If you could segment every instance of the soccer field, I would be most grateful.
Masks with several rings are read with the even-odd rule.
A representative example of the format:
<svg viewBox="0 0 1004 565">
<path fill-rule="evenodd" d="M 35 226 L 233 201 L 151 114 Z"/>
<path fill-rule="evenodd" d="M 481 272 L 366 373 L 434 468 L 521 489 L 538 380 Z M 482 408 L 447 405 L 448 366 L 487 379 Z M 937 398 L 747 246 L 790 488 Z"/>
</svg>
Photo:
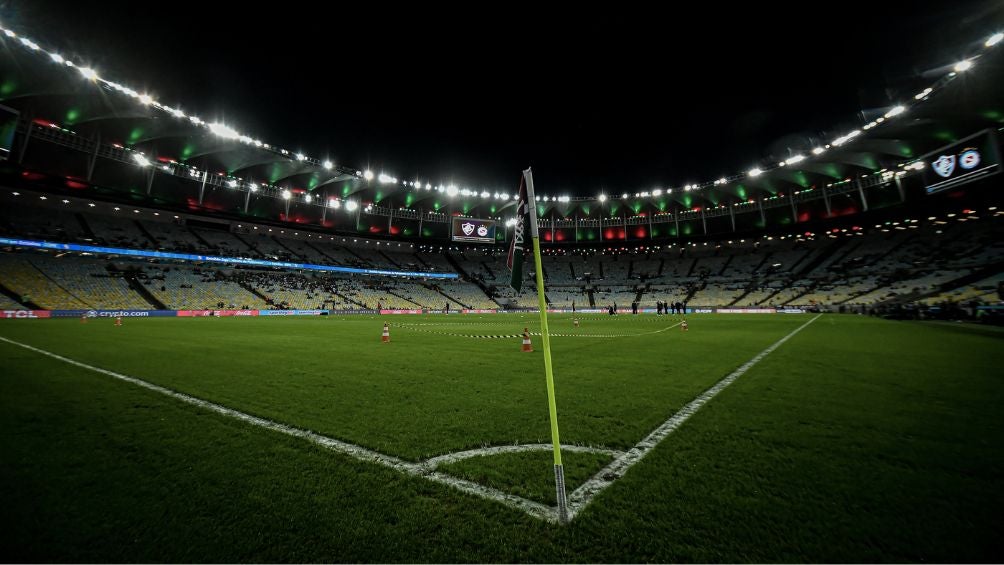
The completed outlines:
<svg viewBox="0 0 1004 565">
<path fill-rule="evenodd" d="M 995 328 L 899 322 L 840 315 L 692 315 L 685 333 L 674 316 L 585 316 L 553 315 L 550 323 L 559 421 L 574 520 L 563 527 L 548 518 L 555 499 L 540 335 L 533 335 L 535 353 L 520 352 L 520 332 L 539 333 L 537 314 L 505 315 L 124 319 L 122 328 L 107 320 L 11 320 L 0 326 L 2 434 L 0 473 L 7 561 L 1000 561 L 1004 495 L 1004 384 L 1001 379 L 1004 333 Z M 391 344 L 379 341 L 383 322 L 391 323 Z"/>
</svg>

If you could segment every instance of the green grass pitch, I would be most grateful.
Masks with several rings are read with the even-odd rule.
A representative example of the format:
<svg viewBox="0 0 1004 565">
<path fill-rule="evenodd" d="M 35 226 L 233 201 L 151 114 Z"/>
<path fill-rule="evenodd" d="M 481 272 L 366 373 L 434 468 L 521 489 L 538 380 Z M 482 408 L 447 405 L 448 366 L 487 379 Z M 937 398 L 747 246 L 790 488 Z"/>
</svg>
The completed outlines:
<svg viewBox="0 0 1004 565">
<path fill-rule="evenodd" d="M 0 340 L 0 420 L 0 523 L 5 561 L 595 561 L 1001 561 L 1004 557 L 999 532 L 1004 530 L 1004 332 L 991 328 L 887 321 L 854 316 L 821 315 L 716 396 L 564 526 L 543 521 L 514 508 L 203 409 Z M 540 331 L 537 315 L 125 319 L 121 328 L 109 320 L 8 320 L 0 324 L 1 337 L 267 419 L 307 430 L 411 462 L 487 447 L 550 442 L 540 337 L 533 337 L 535 353 L 521 353 L 519 338 L 469 338 Z M 561 443 L 624 452 L 709 387 L 812 318 L 808 315 L 692 315 L 687 333 L 674 326 L 679 317 L 583 315 L 577 329 L 568 315 L 550 316 Z M 550 451 L 528 451 L 469 457 L 442 465 L 436 470 L 541 504 L 554 505 Z M 564 453 L 569 491 L 601 470 L 613 456 L 599 452 Z M 379 342 L 384 321 L 391 323 L 391 344 Z"/>
</svg>

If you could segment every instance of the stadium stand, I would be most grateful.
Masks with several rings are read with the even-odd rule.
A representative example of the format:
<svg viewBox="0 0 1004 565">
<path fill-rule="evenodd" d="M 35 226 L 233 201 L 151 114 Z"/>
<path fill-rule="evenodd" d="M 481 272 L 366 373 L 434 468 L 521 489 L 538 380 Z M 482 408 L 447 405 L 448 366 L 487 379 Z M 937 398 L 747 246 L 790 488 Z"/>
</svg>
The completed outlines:
<svg viewBox="0 0 1004 565">
<path fill-rule="evenodd" d="M 385 308 L 442 310 L 448 303 L 451 309 L 537 308 L 532 262 L 528 264 L 521 295 L 510 290 L 505 248 L 412 249 L 410 244 L 329 237 L 249 225 L 198 222 L 194 225 L 146 210 L 70 211 L 54 200 L 0 210 L 0 230 L 4 235 L 131 248 L 164 250 L 416 272 L 459 272 L 462 279 L 450 281 L 337 274 L 134 261 L 123 258 L 28 252 L 2 253 L 0 282 L 14 296 L 25 297 L 40 308 L 230 308 L 332 309 Z M 636 299 L 643 308 L 654 308 L 656 301 L 684 302 L 693 307 L 784 306 L 833 309 L 860 308 L 914 300 L 929 306 L 947 301 L 993 301 L 1004 257 L 1004 234 L 996 214 L 979 222 L 972 217 L 924 222 L 907 220 L 863 231 L 828 233 L 813 237 L 763 237 L 749 240 L 625 249 L 554 249 L 543 256 L 547 304 L 557 308 L 605 308 L 614 304 L 626 310 Z"/>
</svg>

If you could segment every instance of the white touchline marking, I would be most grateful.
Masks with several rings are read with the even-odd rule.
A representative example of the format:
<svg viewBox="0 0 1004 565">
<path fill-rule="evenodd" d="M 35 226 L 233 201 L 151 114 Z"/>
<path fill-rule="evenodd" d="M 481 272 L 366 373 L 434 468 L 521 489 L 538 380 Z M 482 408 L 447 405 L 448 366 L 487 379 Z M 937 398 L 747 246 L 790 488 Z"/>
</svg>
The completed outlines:
<svg viewBox="0 0 1004 565">
<path fill-rule="evenodd" d="M 568 507 L 570 519 L 575 517 L 581 511 L 601 492 L 612 484 L 643 458 L 662 441 L 678 428 L 704 405 L 774 350 L 819 318 L 821 314 L 817 315 L 758 354 L 683 407 L 633 447 L 617 458 L 578 488 L 568 496 Z"/>
<path fill-rule="evenodd" d="M 1 341 L 24 348 L 69 364 L 93 371 L 136 385 L 212 412 L 240 420 L 246 423 L 302 439 L 362 461 L 374 463 L 391 468 L 408 475 L 422 477 L 434 482 L 444 484 L 461 491 L 495 501 L 524 512 L 532 516 L 552 522 L 557 522 L 557 512 L 555 508 L 473 482 L 435 471 L 427 464 L 410 462 L 353 444 L 249 414 L 169 389 L 140 379 L 90 365 L 44 350 L 0 336 Z"/>
<path fill-rule="evenodd" d="M 488 447 L 438 456 L 419 462 L 412 462 L 313 432 L 252 415 L 163 387 L 144 380 L 94 366 L 0 336 L 1 341 L 168 396 L 194 406 L 256 426 L 306 440 L 323 447 L 359 460 L 385 466 L 405 474 L 424 478 L 476 496 L 495 501 L 551 523 L 558 523 L 557 508 L 549 506 L 470 481 L 434 470 L 440 465 L 478 456 L 552 449 L 551 444 L 532 444 Z M 569 520 L 573 519 L 595 496 L 613 483 L 708 401 L 775 349 L 821 316 L 817 315 L 757 355 L 689 403 L 627 452 L 610 449 L 570 445 L 561 445 L 562 451 L 604 453 L 615 457 L 614 461 L 569 495 Z M 680 324 L 674 325 L 649 333 L 659 333 Z"/>
<path fill-rule="evenodd" d="M 482 448 L 436 456 L 421 463 L 434 468 L 444 464 L 448 464 L 467 459 L 480 456 L 488 456 L 509 453 L 518 453 L 536 451 L 551 451 L 553 448 L 552 444 L 515 444 Z M 563 444 L 561 448 L 562 452 L 597 453 L 617 457 L 624 453 L 613 449 Z"/>
</svg>

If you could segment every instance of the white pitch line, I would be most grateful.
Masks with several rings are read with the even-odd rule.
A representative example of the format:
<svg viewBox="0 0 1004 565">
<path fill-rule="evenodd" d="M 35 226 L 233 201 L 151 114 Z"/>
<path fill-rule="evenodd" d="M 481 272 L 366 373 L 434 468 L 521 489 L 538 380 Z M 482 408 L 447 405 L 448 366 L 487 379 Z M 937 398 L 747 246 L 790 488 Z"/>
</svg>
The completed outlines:
<svg viewBox="0 0 1004 565">
<path fill-rule="evenodd" d="M 568 500 L 568 507 L 570 519 L 574 518 L 581 511 L 600 493 L 620 478 L 634 465 L 643 459 L 648 453 L 692 416 L 704 405 L 774 350 L 819 318 L 821 314 L 817 315 L 761 352 L 721 380 L 682 408 L 632 448 L 617 458 L 569 495 Z"/>
<path fill-rule="evenodd" d="M 551 444 L 534 444 L 488 447 L 434 457 L 420 462 L 412 462 L 313 432 L 252 415 L 163 387 L 144 380 L 94 366 L 0 336 L 1 341 L 162 394 L 200 408 L 242 421 L 248 424 L 306 440 L 320 446 L 364 462 L 374 463 L 408 475 L 424 478 L 472 495 L 494 501 L 532 516 L 553 523 L 558 523 L 558 509 L 470 481 L 452 476 L 435 470 L 436 466 L 477 456 L 552 449 Z M 569 495 L 569 519 L 573 519 L 597 494 L 609 486 L 708 401 L 776 348 L 817 319 L 818 315 L 769 347 L 687 405 L 627 452 L 574 445 L 561 445 L 562 451 L 604 453 L 615 457 L 614 461 Z M 679 323 L 662 329 L 647 333 L 658 333 L 676 327 Z"/>
<path fill-rule="evenodd" d="M 519 453 L 535 451 L 550 451 L 554 448 L 552 444 L 516 444 L 481 448 L 437 456 L 424 461 L 423 464 L 432 468 L 479 456 L 487 456 L 510 453 Z M 561 445 L 561 452 L 595 453 L 608 455 L 612 457 L 618 457 L 624 453 L 617 450 L 576 445 Z"/>
<path fill-rule="evenodd" d="M 495 501 L 533 516 L 551 522 L 557 522 L 557 512 L 555 508 L 473 482 L 435 471 L 425 462 L 413 463 L 353 444 L 242 412 L 163 387 L 138 378 L 125 375 L 77 361 L 63 356 L 0 336 L 0 340 L 72 365 L 103 374 L 218 414 L 236 419 L 252 425 L 309 441 L 315 444 L 362 461 L 379 464 L 405 474 L 420 477 L 443 484 L 466 493 Z"/>
</svg>

